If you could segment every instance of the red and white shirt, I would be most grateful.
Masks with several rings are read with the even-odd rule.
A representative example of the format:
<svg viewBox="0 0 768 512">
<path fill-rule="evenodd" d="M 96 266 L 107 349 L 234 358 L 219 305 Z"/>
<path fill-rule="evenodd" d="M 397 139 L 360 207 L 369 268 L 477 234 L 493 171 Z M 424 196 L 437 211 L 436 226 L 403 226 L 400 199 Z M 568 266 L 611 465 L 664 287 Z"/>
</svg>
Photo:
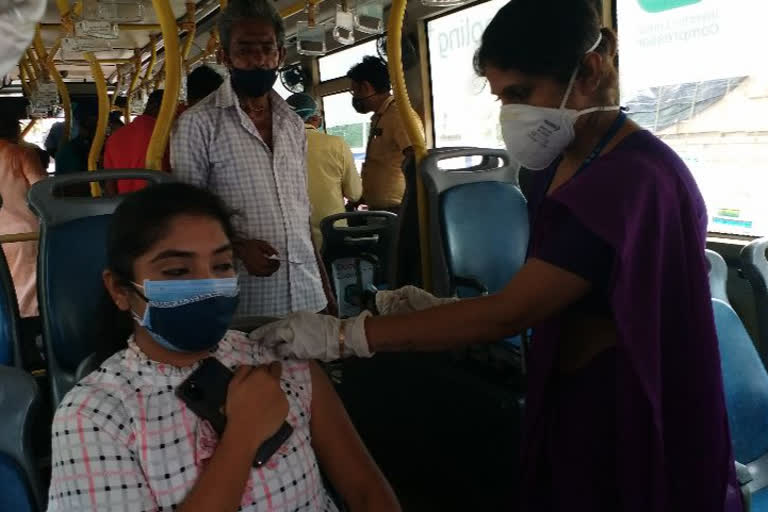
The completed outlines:
<svg viewBox="0 0 768 512">
<path fill-rule="evenodd" d="M 128 348 L 112 356 L 97 370 L 85 378 L 65 396 L 54 417 L 52 443 L 53 467 L 48 511 L 71 511 L 122 510 L 134 512 L 174 510 L 181 504 L 194 485 L 216 448 L 217 436 L 208 422 L 196 417 L 175 394 L 175 388 L 199 366 L 180 368 L 149 360 L 130 338 Z M 315 454 L 311 445 L 310 425 L 312 388 L 308 362 L 283 361 L 282 385 L 289 402 L 288 422 L 294 427 L 294 433 L 264 467 L 252 470 L 243 494 L 240 510 L 277 512 L 290 511 L 337 512 L 337 508 L 324 488 Z M 212 355 L 233 370 L 240 365 L 261 365 L 274 361 L 277 357 L 239 332 L 229 331 Z"/>
</svg>

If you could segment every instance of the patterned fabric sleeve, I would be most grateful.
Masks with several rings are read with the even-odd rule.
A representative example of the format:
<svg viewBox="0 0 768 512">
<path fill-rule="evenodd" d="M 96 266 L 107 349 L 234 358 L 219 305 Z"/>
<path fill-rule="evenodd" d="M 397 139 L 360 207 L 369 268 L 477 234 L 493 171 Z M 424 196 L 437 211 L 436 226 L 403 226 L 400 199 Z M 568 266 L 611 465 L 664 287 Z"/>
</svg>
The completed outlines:
<svg viewBox="0 0 768 512">
<path fill-rule="evenodd" d="M 146 512 L 159 510 L 138 460 L 138 456 L 131 448 L 134 438 L 132 420 L 128 417 L 119 400 L 106 391 L 78 386 L 64 400 L 57 411 L 53 425 L 52 450 L 52 477 L 50 486 L 48 511 L 127 511 Z"/>
<path fill-rule="evenodd" d="M 208 135 L 199 117 L 193 112 L 186 112 L 176 123 L 170 146 L 170 164 L 174 175 L 179 181 L 201 187 L 207 187 L 210 167 L 210 158 L 208 152 Z"/>
</svg>

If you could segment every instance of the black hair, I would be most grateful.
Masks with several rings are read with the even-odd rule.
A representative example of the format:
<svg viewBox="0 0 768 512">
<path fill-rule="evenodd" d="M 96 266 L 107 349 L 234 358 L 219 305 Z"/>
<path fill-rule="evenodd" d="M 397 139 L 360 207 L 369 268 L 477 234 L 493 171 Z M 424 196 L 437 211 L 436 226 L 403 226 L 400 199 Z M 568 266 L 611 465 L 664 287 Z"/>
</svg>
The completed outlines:
<svg viewBox="0 0 768 512">
<path fill-rule="evenodd" d="M 271 23 L 274 29 L 278 48 L 284 48 L 285 44 L 286 33 L 285 22 L 271 0 L 230 0 L 226 8 L 221 11 L 218 17 L 217 26 L 219 31 L 221 44 L 224 53 L 228 54 L 230 49 L 233 26 L 237 23 L 244 20 L 263 20 Z"/>
<path fill-rule="evenodd" d="M 120 284 L 129 286 L 131 281 L 135 281 L 134 262 L 167 233 L 171 220 L 180 215 L 200 215 L 219 221 L 227 236 L 234 241 L 235 232 L 232 222 L 233 215 L 220 198 L 208 191 L 191 185 L 179 183 L 170 183 L 149 186 L 137 192 L 127 195 L 111 217 L 107 235 L 107 268 L 113 273 Z M 126 347 L 126 341 L 133 329 L 131 317 L 118 309 L 105 290 L 102 303 L 100 346 L 96 348 L 101 360 Z"/>
<path fill-rule="evenodd" d="M 21 137 L 21 128 L 19 120 L 16 116 L 10 115 L 0 116 L 0 139 L 6 140 L 11 142 L 18 143 Z"/>
<path fill-rule="evenodd" d="M 347 74 L 348 79 L 357 82 L 369 82 L 377 93 L 389 92 L 391 88 L 391 83 L 387 66 L 383 60 L 377 57 L 371 56 L 366 56 L 361 63 L 359 63 L 352 67 Z"/>
<path fill-rule="evenodd" d="M 111 111 L 109 115 L 109 121 L 110 125 L 117 125 L 120 127 L 124 126 L 124 123 L 121 118 L 122 118 L 122 112 L 115 111 Z"/>
<path fill-rule="evenodd" d="M 235 233 L 232 221 L 233 215 L 220 198 L 209 191 L 188 184 L 170 183 L 150 186 L 127 196 L 112 215 L 107 237 L 107 267 L 120 279 L 127 281 L 135 280 L 133 269 L 134 262 L 152 246 L 166 234 L 171 220 L 180 215 L 198 215 L 212 218 L 220 222 L 226 234 L 230 239 L 234 239 Z"/>
<path fill-rule="evenodd" d="M 34 149 L 40 161 L 42 169 L 44 173 L 50 164 L 51 155 L 45 150 L 36 146 Z"/>
<path fill-rule="evenodd" d="M 216 71 L 211 67 L 203 65 L 197 68 L 190 73 L 187 78 L 187 96 L 188 104 L 193 104 L 203 99 L 218 89 L 223 82 L 224 78 Z"/>
<path fill-rule="evenodd" d="M 164 94 L 164 89 L 159 89 L 154 91 L 149 95 L 145 106 L 144 113 L 145 114 L 155 117 L 157 116 L 161 107 L 162 102 Z"/>
<path fill-rule="evenodd" d="M 514 70 L 529 74 L 550 77 L 562 82 L 568 81 L 589 48 L 597 41 L 601 31 L 601 20 L 594 0 L 510 0 L 495 16 L 485 30 L 474 62 L 477 73 L 483 77 L 486 67 L 490 66 L 504 70 Z M 610 29 L 602 29 L 603 39 L 596 51 L 608 57 L 607 64 L 612 67 L 616 51 L 616 36 Z"/>
</svg>

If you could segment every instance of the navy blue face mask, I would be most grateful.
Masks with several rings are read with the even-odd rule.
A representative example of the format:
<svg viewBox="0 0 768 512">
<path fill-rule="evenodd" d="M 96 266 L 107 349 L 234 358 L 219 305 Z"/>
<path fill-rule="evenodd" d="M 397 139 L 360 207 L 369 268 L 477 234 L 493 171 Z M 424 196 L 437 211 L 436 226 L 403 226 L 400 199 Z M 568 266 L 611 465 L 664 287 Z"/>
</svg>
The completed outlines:
<svg viewBox="0 0 768 512">
<path fill-rule="evenodd" d="M 216 279 L 145 281 L 143 286 L 134 284 L 137 288 L 142 288 L 144 293 L 139 295 L 148 303 L 142 318 L 133 312 L 134 319 L 149 332 L 152 337 L 158 344 L 171 351 L 191 353 L 209 350 L 216 346 L 223 337 L 228 329 L 238 305 L 239 285 L 236 277 Z"/>
<path fill-rule="evenodd" d="M 271 90 L 277 78 L 277 69 L 271 69 L 255 68 L 247 70 L 235 68 L 230 69 L 232 87 L 236 92 L 246 96 L 255 98 L 262 97 Z"/>
</svg>

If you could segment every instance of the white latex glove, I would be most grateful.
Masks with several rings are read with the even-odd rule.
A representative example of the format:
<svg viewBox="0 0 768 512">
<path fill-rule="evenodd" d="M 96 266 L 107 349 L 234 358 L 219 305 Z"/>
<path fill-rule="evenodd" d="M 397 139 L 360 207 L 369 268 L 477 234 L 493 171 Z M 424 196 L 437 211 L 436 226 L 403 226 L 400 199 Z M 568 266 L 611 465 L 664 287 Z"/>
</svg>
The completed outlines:
<svg viewBox="0 0 768 512">
<path fill-rule="evenodd" d="M 46 0 L 0 0 L 0 30 L 3 40 L 0 50 L 0 77 L 4 76 L 14 68 L 34 37 L 36 24 L 45 12 Z"/>
<path fill-rule="evenodd" d="M 376 292 L 376 306 L 380 315 L 400 314 L 423 310 L 442 305 L 458 301 L 458 298 L 439 298 L 415 286 L 408 285 L 395 290 L 385 290 Z"/>
<path fill-rule="evenodd" d="M 294 313 L 282 319 L 259 328 L 248 335 L 250 339 L 266 347 L 273 348 L 280 357 L 291 357 L 299 359 L 314 359 L 324 361 L 332 361 L 349 356 L 369 357 L 373 355 L 369 348 L 365 333 L 365 319 L 372 314 L 366 311 L 356 317 L 343 320 L 331 316 L 304 312 Z M 339 332 L 342 328 L 344 333 L 344 353 L 340 354 Z"/>
</svg>

